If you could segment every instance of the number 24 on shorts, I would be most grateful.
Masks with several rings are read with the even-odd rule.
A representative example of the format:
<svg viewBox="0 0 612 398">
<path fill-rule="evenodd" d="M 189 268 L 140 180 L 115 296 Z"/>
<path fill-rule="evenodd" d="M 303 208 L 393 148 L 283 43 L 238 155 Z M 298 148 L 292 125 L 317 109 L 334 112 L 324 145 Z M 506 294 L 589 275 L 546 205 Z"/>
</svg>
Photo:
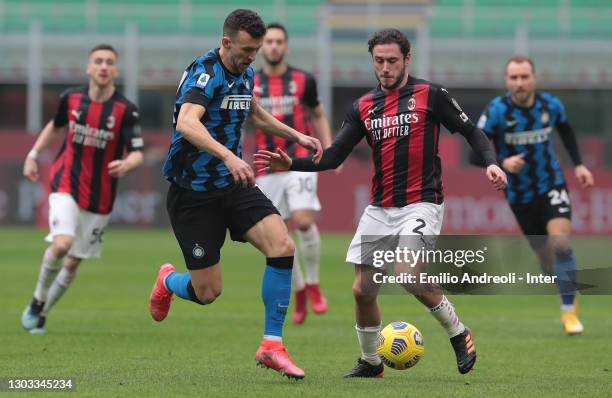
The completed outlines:
<svg viewBox="0 0 612 398">
<path fill-rule="evenodd" d="M 568 193 L 566 189 L 562 189 L 558 190 L 556 189 L 552 189 L 554 190 L 549 191 L 547 195 L 550 199 L 550 205 L 553 206 L 557 206 L 563 204 L 569 205 L 570 203 L 570 199 Z"/>
</svg>

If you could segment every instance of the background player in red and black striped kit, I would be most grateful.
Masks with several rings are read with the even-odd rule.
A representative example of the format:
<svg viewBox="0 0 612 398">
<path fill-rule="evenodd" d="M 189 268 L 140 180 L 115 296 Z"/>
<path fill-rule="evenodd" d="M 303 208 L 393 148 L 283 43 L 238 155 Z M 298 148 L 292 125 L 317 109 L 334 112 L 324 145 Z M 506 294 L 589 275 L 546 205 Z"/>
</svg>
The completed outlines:
<svg viewBox="0 0 612 398">
<path fill-rule="evenodd" d="M 116 194 L 117 180 L 130 170 L 140 165 L 143 159 L 141 150 L 143 146 L 137 108 L 116 90 L 114 80 L 118 73 L 118 54 L 111 45 L 101 44 L 91 49 L 87 66 L 88 85 L 69 89 L 63 93 L 54 119 L 47 123 L 25 160 L 23 175 L 32 181 L 37 181 L 39 177 L 37 158 L 40 152 L 51 145 L 55 138 L 67 130 L 65 140 L 51 168 L 50 176 L 51 192 L 49 199 L 49 220 L 50 232 L 46 239 L 51 243 L 44 253 L 38 280 L 31 304 L 27 306 L 22 316 L 22 326 L 32 333 L 44 333 L 47 313 L 63 294 L 75 277 L 77 269 L 82 259 L 100 256 L 103 234 L 111 213 Z"/>
<path fill-rule="evenodd" d="M 303 273 L 296 254 L 292 275 L 292 284 L 295 299 L 292 317 L 293 323 L 300 324 L 305 320 L 307 313 L 307 299 L 311 301 L 313 312 L 321 314 L 327 311 L 327 302 L 320 288 L 319 275 L 321 242 L 319 231 L 315 222 L 316 213 L 321 207 L 317 194 L 317 173 L 284 172 L 272 173 L 265 171 L 257 171 L 257 185 L 270 199 L 277 208 L 285 221 L 290 220 L 295 229 L 299 251 L 304 267 Z M 289 65 L 283 60 L 288 51 L 288 35 L 284 26 L 277 23 L 268 24 L 261 51 L 264 59 L 263 68 L 255 74 L 255 83 L 254 94 L 261 106 L 279 120 L 305 134 L 311 136 L 316 131 L 324 149 L 331 145 L 331 130 L 326 116 L 318 97 L 316 82 L 313 75 Z M 309 156 L 309 150 L 293 142 L 277 136 L 272 136 L 257 128 L 256 133 L 256 149 L 272 151 L 279 147 L 291 157 Z"/>
<path fill-rule="evenodd" d="M 407 67 L 410 60 L 410 43 L 402 33 L 394 28 L 376 32 L 368 43 L 379 85 L 353 103 L 332 146 L 325 151 L 318 165 L 306 157 L 292 159 L 282 151 L 260 151 L 256 156 L 258 166 L 275 170 L 317 171 L 335 168 L 344 161 L 355 145 L 365 137 L 372 150 L 374 173 L 372 180 L 371 203 L 364 211 L 354 238 L 349 248 L 346 261 L 355 264 L 355 278 L 353 289 L 356 305 L 356 326 L 361 352 L 357 365 L 344 377 L 381 377 L 383 372 L 383 366 L 376 352 L 377 338 L 382 323 L 377 299 L 379 285 L 373 283 L 374 274 L 381 272 L 366 253 L 373 245 L 366 237 L 397 237 L 402 246 L 419 251 L 427 236 L 434 237 L 440 233 L 444 210 L 444 202 L 438 144 L 440 122 L 453 133 L 459 132 L 485 161 L 487 178 L 498 190 L 506 188 L 506 176 L 497 164 L 494 151 L 483 132 L 475 126 L 445 89 L 438 85 L 408 75 Z M 477 358 L 471 331 L 461 323 L 452 305 L 433 285 L 421 284 L 415 294 L 447 332 L 456 355 L 458 369 L 461 374 L 470 372 Z"/>
</svg>

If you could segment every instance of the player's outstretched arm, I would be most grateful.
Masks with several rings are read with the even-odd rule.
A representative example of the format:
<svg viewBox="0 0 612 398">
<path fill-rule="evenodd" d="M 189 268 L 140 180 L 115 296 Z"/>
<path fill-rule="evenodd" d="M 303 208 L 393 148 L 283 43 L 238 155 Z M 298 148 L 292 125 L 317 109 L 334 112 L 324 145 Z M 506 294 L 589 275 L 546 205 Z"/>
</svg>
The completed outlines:
<svg viewBox="0 0 612 398">
<path fill-rule="evenodd" d="M 249 115 L 254 127 L 264 130 L 266 133 L 282 137 L 291 141 L 295 142 L 304 147 L 310 149 L 314 152 L 313 157 L 313 162 L 318 163 L 321 157 L 322 149 L 320 141 L 314 137 L 310 137 L 282 123 L 260 106 L 255 98 L 253 98 L 251 104 L 251 111 Z"/>
<path fill-rule="evenodd" d="M 252 186 L 256 183 L 253 171 L 249 165 L 212 137 L 206 128 L 201 122 L 201 119 L 204 115 L 206 111 L 205 107 L 201 105 L 192 103 L 184 103 L 181 107 L 179 114 L 177 118 L 176 130 L 182 134 L 184 138 L 197 148 L 210 154 L 223 161 L 232 175 L 235 183 L 245 186 Z"/>
<path fill-rule="evenodd" d="M 254 162 L 259 171 L 265 171 L 282 172 L 290 170 L 293 160 L 283 151 L 279 147 L 273 152 L 265 150 L 259 150 L 254 156 L 256 160 Z"/>
<path fill-rule="evenodd" d="M 282 150 L 278 149 L 274 152 L 260 150 L 254 155 L 256 159 L 254 163 L 260 170 L 285 171 L 289 170 L 298 171 L 322 171 L 337 168 L 348 156 L 354 147 L 363 137 L 363 130 L 355 124 L 345 122 L 336 137 L 332 145 L 323 152 L 320 162 L 316 163 L 311 159 L 306 157 L 292 159 L 287 156 Z"/>
<path fill-rule="evenodd" d="M 51 145 L 55 138 L 64 130 L 63 127 L 55 127 L 54 121 L 50 120 L 45 126 L 36 140 L 34 145 L 27 155 L 24 164 L 23 171 L 23 175 L 31 181 L 37 181 L 39 177 L 38 165 L 37 161 L 39 153 Z"/>
</svg>

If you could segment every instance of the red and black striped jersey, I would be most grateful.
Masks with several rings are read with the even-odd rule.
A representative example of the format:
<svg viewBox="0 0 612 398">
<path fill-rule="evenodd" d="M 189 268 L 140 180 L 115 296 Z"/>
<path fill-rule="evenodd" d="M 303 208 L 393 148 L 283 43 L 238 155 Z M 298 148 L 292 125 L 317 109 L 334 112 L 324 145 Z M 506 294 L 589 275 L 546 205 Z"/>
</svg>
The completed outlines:
<svg viewBox="0 0 612 398">
<path fill-rule="evenodd" d="M 313 128 L 310 116 L 310 110 L 318 106 L 319 102 L 315 79 L 312 75 L 299 69 L 288 66 L 286 71 L 281 75 L 268 76 L 261 70 L 255 73 L 255 80 L 254 95 L 261 106 L 279 120 L 285 124 L 309 136 L 313 136 Z M 292 157 L 309 156 L 309 150 L 299 145 L 280 137 L 269 135 L 260 129 L 255 129 L 256 151 L 261 149 L 272 151 L 279 147 Z M 256 172 L 260 175 L 264 175 L 269 172 Z"/>
<path fill-rule="evenodd" d="M 55 127 L 68 127 L 65 140 L 51 168 L 51 191 L 71 194 L 80 208 L 97 214 L 107 214 L 111 212 L 116 194 L 117 178 L 109 176 L 108 165 L 111 161 L 122 158 L 125 151 L 129 152 L 143 149 L 143 141 L 140 130 L 137 107 L 117 91 L 106 102 L 95 102 L 88 96 L 88 86 L 67 89 L 61 96 L 60 103 L 53 122 Z"/>
<path fill-rule="evenodd" d="M 438 150 L 440 123 L 453 133 L 459 132 L 469 138 L 477 131 L 477 141 L 484 144 L 485 150 L 490 147 L 483 133 L 478 130 L 444 88 L 425 80 L 409 77 L 407 84 L 400 88 L 386 92 L 377 87 L 356 100 L 345 118 L 341 129 L 331 147 L 326 149 L 318 165 L 314 165 L 309 158 L 294 159 L 290 170 L 303 171 L 314 171 L 334 168 L 346 158 L 356 144 L 364 137 L 371 148 L 374 171 L 371 188 L 371 204 L 380 207 L 402 207 L 417 202 L 443 203 L 442 171 Z"/>
</svg>

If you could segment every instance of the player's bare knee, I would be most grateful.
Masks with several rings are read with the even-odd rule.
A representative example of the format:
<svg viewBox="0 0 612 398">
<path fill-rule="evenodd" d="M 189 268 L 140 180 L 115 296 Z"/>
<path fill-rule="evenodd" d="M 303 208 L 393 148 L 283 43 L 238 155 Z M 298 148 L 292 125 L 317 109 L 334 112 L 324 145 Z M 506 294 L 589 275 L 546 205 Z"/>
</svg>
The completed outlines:
<svg viewBox="0 0 612 398">
<path fill-rule="evenodd" d="M 270 253 L 266 253 L 266 257 L 282 257 L 293 256 L 295 252 L 295 244 L 293 240 L 289 234 L 285 234 L 282 238 L 277 240 L 273 242 L 270 249 Z"/>
<path fill-rule="evenodd" d="M 309 216 L 301 215 L 294 215 L 292 218 L 292 222 L 295 227 L 296 228 L 301 231 L 304 232 L 308 231 L 314 223 L 314 218 Z"/>
<path fill-rule="evenodd" d="M 305 232 L 309 230 L 313 224 L 312 220 L 300 220 L 300 221 L 295 223 L 297 229 L 303 232 Z"/>
<path fill-rule="evenodd" d="M 52 245 L 53 247 L 54 255 L 59 258 L 65 256 L 69 251 L 72 245 L 73 241 L 72 237 L 62 237 L 60 238 L 55 238 Z"/>
<path fill-rule="evenodd" d="M 286 238 L 283 243 L 282 248 L 282 255 L 285 256 L 290 256 L 294 255 L 295 251 L 295 244 L 292 238 L 288 235 L 287 234 Z"/>
</svg>

